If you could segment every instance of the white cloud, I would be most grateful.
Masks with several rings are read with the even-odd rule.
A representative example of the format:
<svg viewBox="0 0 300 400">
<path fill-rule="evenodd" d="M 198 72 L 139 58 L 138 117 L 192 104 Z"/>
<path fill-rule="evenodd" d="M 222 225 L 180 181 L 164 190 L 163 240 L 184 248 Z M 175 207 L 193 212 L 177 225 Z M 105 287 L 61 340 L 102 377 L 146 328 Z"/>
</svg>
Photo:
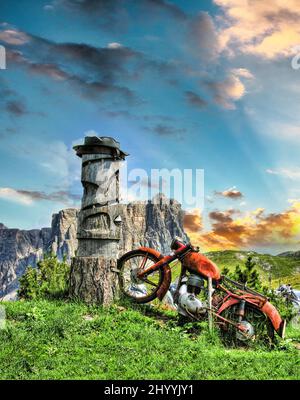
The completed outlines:
<svg viewBox="0 0 300 400">
<path fill-rule="evenodd" d="M 300 6 L 299 0 L 279 0 L 273 1 L 251 0 L 213 0 L 217 5 L 221 7 L 224 13 L 219 19 L 221 26 L 219 33 L 220 50 L 226 50 L 229 54 L 236 53 L 237 50 L 243 53 L 256 55 L 268 59 L 290 56 L 293 52 L 293 47 L 300 43 L 300 28 L 299 24 Z"/>
<path fill-rule="evenodd" d="M 272 175 L 276 175 L 293 180 L 300 180 L 300 168 L 295 168 L 291 169 L 287 168 L 281 168 L 277 170 L 271 169 L 267 169 L 266 171 L 267 173 Z"/>
<path fill-rule="evenodd" d="M 234 68 L 236 69 L 232 69 L 232 73 L 237 76 L 243 77 L 249 79 L 253 79 L 254 77 L 253 75 L 248 69 L 244 68 Z"/>
<path fill-rule="evenodd" d="M 29 196 L 25 194 L 19 192 L 11 188 L 0 188 L 0 198 L 6 200 L 11 201 L 28 206 L 32 204 L 33 202 L 32 198 Z"/>
<path fill-rule="evenodd" d="M 50 4 L 45 5 L 43 8 L 45 11 L 52 11 L 54 8 L 54 6 Z"/>
<path fill-rule="evenodd" d="M 107 47 L 110 49 L 118 49 L 122 47 L 122 44 L 121 44 L 117 42 L 110 42 L 112 43 L 108 43 Z"/>
<path fill-rule="evenodd" d="M 8 44 L 13 45 L 22 45 L 28 42 L 29 42 L 30 38 L 23 32 L 13 29 L 7 29 L 0 32 L 0 40 Z"/>
<path fill-rule="evenodd" d="M 235 109 L 235 102 L 239 100 L 247 93 L 245 85 L 240 78 L 250 79 L 254 78 L 252 74 L 248 69 L 242 68 L 236 68 L 230 70 L 228 75 L 223 81 L 208 83 L 208 85 L 214 94 L 214 98 L 215 102 L 225 108 L 230 109 Z"/>
</svg>

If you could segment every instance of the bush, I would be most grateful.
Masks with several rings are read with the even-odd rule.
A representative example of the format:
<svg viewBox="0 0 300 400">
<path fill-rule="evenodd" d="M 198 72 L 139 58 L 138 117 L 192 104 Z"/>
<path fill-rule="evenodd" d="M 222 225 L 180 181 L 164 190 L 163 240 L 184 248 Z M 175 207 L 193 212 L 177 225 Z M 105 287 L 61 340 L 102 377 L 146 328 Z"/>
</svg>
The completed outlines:
<svg viewBox="0 0 300 400">
<path fill-rule="evenodd" d="M 68 287 L 70 268 L 65 259 L 61 262 L 57 259 L 57 256 L 53 254 L 44 255 L 44 259 L 37 264 L 37 268 L 28 267 L 24 275 L 20 279 L 20 287 L 18 291 L 18 297 L 24 299 L 45 299 L 62 298 L 66 296 Z"/>
</svg>

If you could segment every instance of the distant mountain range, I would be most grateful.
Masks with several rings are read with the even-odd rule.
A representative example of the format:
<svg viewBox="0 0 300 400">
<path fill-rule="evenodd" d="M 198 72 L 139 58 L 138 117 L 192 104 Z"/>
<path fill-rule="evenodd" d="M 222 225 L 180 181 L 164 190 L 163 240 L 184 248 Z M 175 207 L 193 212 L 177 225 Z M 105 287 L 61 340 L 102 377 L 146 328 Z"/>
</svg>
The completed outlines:
<svg viewBox="0 0 300 400">
<path fill-rule="evenodd" d="M 274 288 L 278 287 L 280 283 L 291 283 L 294 288 L 300 288 L 300 258 L 296 256 L 298 252 L 289 252 L 278 255 L 261 254 L 253 251 L 241 251 L 228 250 L 224 251 L 216 251 L 205 254 L 216 263 L 220 269 L 227 268 L 232 271 L 238 265 L 243 266 L 248 256 L 251 255 L 253 259 L 256 263 L 256 267 L 262 278 L 265 284 L 269 285 L 271 281 L 271 286 Z"/>
<path fill-rule="evenodd" d="M 281 253 L 277 256 L 284 257 L 289 257 L 297 259 L 300 259 L 300 251 L 289 251 Z"/>
</svg>

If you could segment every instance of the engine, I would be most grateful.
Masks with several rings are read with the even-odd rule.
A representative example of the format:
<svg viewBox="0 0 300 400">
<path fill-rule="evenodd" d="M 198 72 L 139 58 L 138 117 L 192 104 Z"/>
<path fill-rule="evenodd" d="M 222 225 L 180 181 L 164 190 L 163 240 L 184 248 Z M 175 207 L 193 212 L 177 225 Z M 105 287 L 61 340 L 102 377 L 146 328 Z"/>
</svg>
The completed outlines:
<svg viewBox="0 0 300 400">
<path fill-rule="evenodd" d="M 179 294 L 177 304 L 177 311 L 182 315 L 188 317 L 198 317 L 206 313 L 206 307 L 207 305 L 205 301 L 202 301 L 197 297 L 204 288 L 204 281 L 199 275 L 192 274 L 187 277 L 184 277 L 181 282 L 181 285 L 179 289 Z"/>
</svg>

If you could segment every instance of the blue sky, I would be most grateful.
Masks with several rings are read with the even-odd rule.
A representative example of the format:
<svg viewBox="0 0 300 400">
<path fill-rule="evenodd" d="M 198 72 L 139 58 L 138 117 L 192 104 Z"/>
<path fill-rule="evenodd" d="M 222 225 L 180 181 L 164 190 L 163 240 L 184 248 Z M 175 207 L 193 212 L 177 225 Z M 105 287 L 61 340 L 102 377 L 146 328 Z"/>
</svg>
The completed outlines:
<svg viewBox="0 0 300 400">
<path fill-rule="evenodd" d="M 79 205 L 81 196 L 80 163 L 71 148 L 89 132 L 115 137 L 129 154 L 128 168 L 194 168 L 205 169 L 205 208 L 201 217 L 191 211 L 186 223 L 191 237 L 206 248 L 253 248 L 261 251 L 276 252 L 299 248 L 300 176 L 299 154 L 300 142 L 300 69 L 292 69 L 291 62 L 300 50 L 295 47 L 300 44 L 300 6 L 293 1 L 253 1 L 221 0 L 207 1 L 121 0 L 56 0 L 41 1 L 7 0 L 0 3 L 0 44 L 5 46 L 7 54 L 7 70 L 0 70 L 1 109 L 0 152 L 0 221 L 9 227 L 32 228 L 50 225 L 52 213 L 64 208 Z"/>
</svg>

